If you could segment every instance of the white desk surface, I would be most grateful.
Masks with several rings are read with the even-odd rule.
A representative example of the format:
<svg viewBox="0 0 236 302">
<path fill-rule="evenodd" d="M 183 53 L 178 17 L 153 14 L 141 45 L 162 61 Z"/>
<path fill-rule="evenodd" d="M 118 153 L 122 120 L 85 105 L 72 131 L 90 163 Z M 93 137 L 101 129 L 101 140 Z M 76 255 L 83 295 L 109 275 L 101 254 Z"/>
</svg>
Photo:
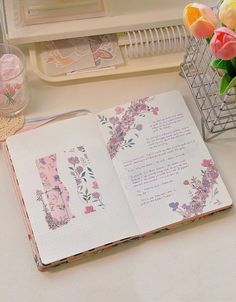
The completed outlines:
<svg viewBox="0 0 236 302">
<path fill-rule="evenodd" d="M 24 223 L 5 163 L 0 150 L 0 264 L 0 302 L 47 302 L 52 301 L 83 302 L 99 302 L 103 301 L 116 302 L 124 301 L 147 302 L 205 302 L 236 302 L 236 212 L 234 208 L 195 223 L 153 236 L 149 238 L 123 245 L 97 255 L 43 273 L 38 271 L 33 259 L 30 245 L 27 238 Z M 57 113 L 82 107 L 98 111 L 116 104 L 125 102 L 140 96 L 156 94 L 173 89 L 177 89 L 181 91 L 196 121 L 199 126 L 199 115 L 185 81 L 179 77 L 177 72 L 170 72 L 79 84 L 61 85 L 54 86 L 41 81 L 33 74 L 29 72 L 32 99 L 26 111 L 26 116 L 31 117 L 43 114 Z M 219 136 L 207 144 L 233 199 L 236 200 L 236 129 Z"/>
</svg>

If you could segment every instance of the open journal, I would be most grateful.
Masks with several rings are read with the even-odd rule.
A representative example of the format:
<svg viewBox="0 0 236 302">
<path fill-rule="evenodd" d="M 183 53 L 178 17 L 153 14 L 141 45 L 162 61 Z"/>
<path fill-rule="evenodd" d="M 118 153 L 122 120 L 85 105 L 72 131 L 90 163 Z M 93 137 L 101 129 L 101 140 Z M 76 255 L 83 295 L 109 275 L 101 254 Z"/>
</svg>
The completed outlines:
<svg viewBox="0 0 236 302">
<path fill-rule="evenodd" d="M 106 110 L 98 114 L 89 114 L 59 121 L 9 137 L 6 142 L 6 149 L 17 187 L 34 252 L 37 265 L 40 270 L 76 259 L 80 256 L 91 253 L 133 238 L 137 238 L 149 233 L 170 228 L 187 221 L 230 207 L 232 202 L 215 165 L 203 141 L 183 99 L 179 92 L 174 91 L 154 96 L 142 98 L 120 106 Z"/>
</svg>

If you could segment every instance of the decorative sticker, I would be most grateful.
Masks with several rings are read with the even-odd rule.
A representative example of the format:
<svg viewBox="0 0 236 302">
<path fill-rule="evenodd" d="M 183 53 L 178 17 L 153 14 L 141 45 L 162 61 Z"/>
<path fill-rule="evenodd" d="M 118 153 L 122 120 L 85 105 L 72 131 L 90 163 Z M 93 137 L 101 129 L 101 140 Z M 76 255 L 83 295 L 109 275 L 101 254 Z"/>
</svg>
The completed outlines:
<svg viewBox="0 0 236 302">
<path fill-rule="evenodd" d="M 76 38 L 60 40 L 51 41 L 47 41 L 42 43 L 42 65 L 45 73 L 52 76 L 60 75 L 72 72 L 89 68 L 94 68 L 95 64 L 92 52 L 90 48 L 90 45 L 87 37 L 83 37 L 79 38 Z"/>
<path fill-rule="evenodd" d="M 116 34 L 107 34 L 109 35 L 105 35 L 91 36 L 88 38 L 96 67 L 99 68 L 103 68 L 122 64 L 124 63 L 120 49 L 118 43 L 118 39 Z"/>
<path fill-rule="evenodd" d="M 73 177 L 75 182 L 78 195 L 82 201 L 82 203 L 84 210 L 84 214 L 88 214 L 104 208 L 105 206 L 102 200 L 102 195 L 100 191 L 99 185 L 96 179 L 84 146 L 80 146 L 72 148 L 67 151 L 63 151 L 67 154 L 68 169 L 69 168 L 71 176 Z"/>
<path fill-rule="evenodd" d="M 170 208 L 178 213 L 184 217 L 182 218 L 190 218 L 190 217 L 202 214 L 205 207 L 209 204 L 222 204 L 216 197 L 218 193 L 217 182 L 217 178 L 219 177 L 219 173 L 217 169 L 214 164 L 213 160 L 204 159 L 201 164 L 204 169 L 201 170 L 201 180 L 194 176 L 189 180 L 184 180 L 182 184 L 189 189 L 189 193 L 191 201 L 189 203 L 185 203 L 181 205 L 177 202 L 171 202 L 169 205 Z"/>
<path fill-rule="evenodd" d="M 68 223 L 71 219 L 75 217 L 71 212 L 69 205 L 69 193 L 67 189 L 61 180 L 58 174 L 56 158 L 56 153 L 36 160 L 36 163 L 43 186 L 43 190 L 36 190 L 37 201 L 41 201 L 45 215 L 45 219 L 48 225 L 49 229 L 53 230 Z"/>
<path fill-rule="evenodd" d="M 139 136 L 139 132 L 143 130 L 143 124 L 139 123 L 136 123 L 135 118 L 138 117 L 145 117 L 148 112 L 154 115 L 158 115 L 159 110 L 158 107 L 152 107 L 147 104 L 152 100 L 152 97 L 147 97 L 133 101 L 127 109 L 121 106 L 114 108 L 115 114 L 109 118 L 104 115 L 98 115 L 99 120 L 101 124 L 108 128 L 110 138 L 107 143 L 107 148 L 112 160 L 114 158 L 120 149 L 132 148 Z"/>
</svg>

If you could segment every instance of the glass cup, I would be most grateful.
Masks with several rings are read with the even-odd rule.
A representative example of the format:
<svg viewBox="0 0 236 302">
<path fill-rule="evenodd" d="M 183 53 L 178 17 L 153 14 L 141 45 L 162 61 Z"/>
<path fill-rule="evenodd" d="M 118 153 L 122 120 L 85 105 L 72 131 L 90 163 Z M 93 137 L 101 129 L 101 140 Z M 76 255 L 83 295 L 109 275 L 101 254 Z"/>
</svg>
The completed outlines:
<svg viewBox="0 0 236 302">
<path fill-rule="evenodd" d="M 6 44 L 0 44 L 0 114 L 7 116 L 12 116 L 16 115 L 24 110 L 28 103 L 29 99 L 29 93 L 27 85 L 26 70 L 26 62 L 25 57 L 23 53 L 19 48 L 12 45 Z"/>
</svg>

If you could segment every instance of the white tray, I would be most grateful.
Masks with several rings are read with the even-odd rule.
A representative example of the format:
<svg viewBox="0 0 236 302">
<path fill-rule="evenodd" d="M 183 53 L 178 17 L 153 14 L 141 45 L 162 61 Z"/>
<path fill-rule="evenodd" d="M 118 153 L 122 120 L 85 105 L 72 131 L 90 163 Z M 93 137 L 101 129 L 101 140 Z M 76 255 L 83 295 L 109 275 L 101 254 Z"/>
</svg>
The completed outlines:
<svg viewBox="0 0 236 302">
<path fill-rule="evenodd" d="M 126 58 L 124 47 L 125 46 L 121 46 L 120 48 L 124 58 L 124 64 L 113 68 L 96 70 L 95 71 L 75 72 L 70 74 L 54 76 L 50 76 L 46 74 L 41 61 L 41 50 L 40 43 L 36 43 L 29 46 L 29 50 L 31 65 L 32 70 L 42 79 L 49 82 L 62 82 L 75 80 L 84 81 L 91 79 L 92 80 L 105 77 L 110 77 L 126 75 L 130 74 L 134 74 L 142 72 L 153 72 L 159 70 L 159 71 L 174 70 L 178 69 L 180 64 L 183 60 L 184 52 L 167 53 L 159 55 L 136 58 L 132 59 Z"/>
</svg>

